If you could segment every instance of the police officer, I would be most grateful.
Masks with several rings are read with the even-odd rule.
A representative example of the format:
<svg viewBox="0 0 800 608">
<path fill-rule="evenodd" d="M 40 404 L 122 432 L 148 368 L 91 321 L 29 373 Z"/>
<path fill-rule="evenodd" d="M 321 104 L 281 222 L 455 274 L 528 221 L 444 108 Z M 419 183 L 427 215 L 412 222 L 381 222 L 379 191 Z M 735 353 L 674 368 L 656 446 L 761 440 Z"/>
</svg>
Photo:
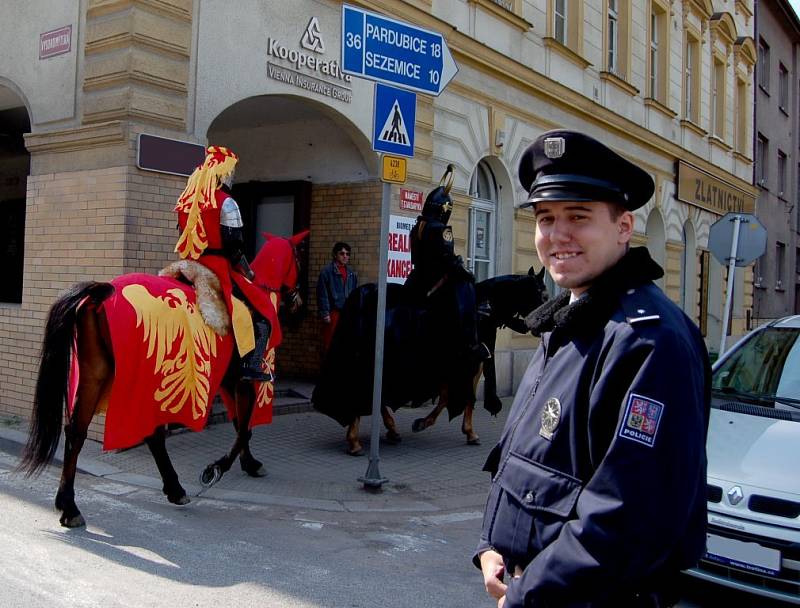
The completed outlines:
<svg viewBox="0 0 800 608">
<path fill-rule="evenodd" d="M 438 186 L 427 195 L 421 214 L 409 234 L 409 244 L 413 269 L 406 281 L 405 286 L 419 301 L 425 301 L 429 298 L 444 294 L 444 299 L 448 300 L 458 322 L 461 341 L 461 353 L 477 362 L 491 357 L 487 347 L 478 341 L 475 284 L 474 276 L 465 268 L 461 257 L 455 254 L 452 228 L 448 224 L 453 206 L 449 193 L 452 186 L 454 167 L 449 165 Z"/>
<path fill-rule="evenodd" d="M 479 545 L 473 561 L 482 570 L 486 591 L 503 607 L 659 607 L 673 604 L 674 580 L 680 570 L 693 566 L 704 552 L 706 533 L 706 466 L 705 443 L 709 412 L 710 366 L 704 342 L 694 323 L 652 283 L 664 274 L 645 249 L 628 247 L 635 227 L 632 211 L 646 204 L 654 192 L 654 183 L 646 172 L 587 135 L 558 129 L 541 135 L 522 156 L 518 175 L 536 215 L 535 242 L 538 255 L 562 293 L 533 312 L 525 322 L 542 341 L 522 380 L 503 433 L 484 466 L 493 475 Z"/>
</svg>

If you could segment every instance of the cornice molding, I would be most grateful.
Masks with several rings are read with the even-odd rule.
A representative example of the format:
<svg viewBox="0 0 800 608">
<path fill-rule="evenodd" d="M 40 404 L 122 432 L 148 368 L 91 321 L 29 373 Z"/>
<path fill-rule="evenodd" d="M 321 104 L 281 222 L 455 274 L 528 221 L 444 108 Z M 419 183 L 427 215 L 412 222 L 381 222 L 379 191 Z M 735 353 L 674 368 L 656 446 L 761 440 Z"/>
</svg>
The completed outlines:
<svg viewBox="0 0 800 608">
<path fill-rule="evenodd" d="M 468 0 L 468 4 L 473 4 L 482 8 L 488 12 L 501 19 L 506 21 L 514 27 L 518 29 L 523 33 L 533 28 L 533 25 L 515 11 L 511 11 L 501 6 L 496 2 L 492 0 Z"/>
<path fill-rule="evenodd" d="M 637 96 L 640 90 L 619 76 L 610 71 L 601 71 L 599 74 L 600 79 L 603 81 L 609 82 L 633 97 Z"/>
<path fill-rule="evenodd" d="M 32 154 L 47 152 L 71 152 L 110 145 L 127 143 L 127 126 L 121 121 L 112 121 L 97 124 L 58 131 L 52 131 L 37 133 L 29 133 L 24 135 L 26 148 Z"/>
<path fill-rule="evenodd" d="M 590 62 L 570 48 L 564 45 L 554 38 L 552 37 L 543 37 L 543 42 L 545 47 L 567 59 L 582 69 L 585 69 L 591 65 L 591 62 Z"/>
<path fill-rule="evenodd" d="M 651 97 L 644 98 L 644 105 L 649 108 L 651 108 L 659 112 L 668 118 L 673 119 L 677 116 L 677 112 L 674 111 L 656 99 Z"/>
<path fill-rule="evenodd" d="M 730 153 L 733 149 L 731 145 L 726 142 L 718 136 L 714 135 L 709 135 L 708 138 L 709 143 L 717 147 L 726 152 Z"/>
<path fill-rule="evenodd" d="M 681 127 L 689 130 L 702 137 L 706 137 L 708 135 L 707 131 L 692 121 L 687 119 L 681 119 L 680 122 Z"/>
<path fill-rule="evenodd" d="M 89 0 L 89 5 L 87 9 L 87 19 L 103 16 L 128 9 L 135 6 L 143 8 L 151 12 L 182 21 L 191 22 L 192 18 L 192 0 L 183 0 L 178 2 L 165 0 Z"/>
</svg>

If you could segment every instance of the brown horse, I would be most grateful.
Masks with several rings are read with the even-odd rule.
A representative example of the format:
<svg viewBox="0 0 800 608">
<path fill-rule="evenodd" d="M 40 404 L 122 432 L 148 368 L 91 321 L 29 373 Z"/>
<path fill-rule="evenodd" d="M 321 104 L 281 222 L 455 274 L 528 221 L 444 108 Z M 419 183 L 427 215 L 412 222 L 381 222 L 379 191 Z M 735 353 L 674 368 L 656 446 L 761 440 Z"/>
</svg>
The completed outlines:
<svg viewBox="0 0 800 608">
<path fill-rule="evenodd" d="M 249 443 L 256 404 L 268 406 L 268 415 L 261 422 L 270 422 L 273 382 L 240 382 L 240 364 L 232 333 L 210 329 L 212 315 L 200 316 L 204 306 L 191 287 L 175 278 L 146 275 L 124 275 L 108 283 L 90 282 L 75 285 L 52 305 L 46 324 L 29 437 L 19 469 L 31 475 L 40 471 L 53 459 L 60 437 L 65 402 L 67 413 L 63 468 L 55 502 L 63 526 L 73 528 L 86 524 L 75 502 L 74 483 L 77 461 L 93 416 L 107 408 L 105 448 L 127 447 L 144 441 L 154 457 L 168 501 L 181 506 L 190 502 L 165 449 L 166 425 L 176 421 L 197 431 L 204 427 L 214 395 L 221 387 L 237 436 L 229 452 L 206 468 L 200 480 L 206 485 L 214 484 L 239 456 L 242 470 L 255 477 L 266 475 L 263 465 L 250 453 Z M 298 265 L 296 247 L 307 233 L 290 238 L 271 237 L 252 262 L 256 284 L 271 292 L 270 300 L 277 311 L 281 290 L 290 296 L 293 310 L 302 304 L 297 291 Z M 150 349 L 139 358 L 153 368 L 153 361 L 159 362 L 161 378 L 143 402 L 126 397 L 149 379 L 121 368 L 138 362 L 123 358 L 120 335 L 136 336 L 137 346 L 144 344 Z M 274 349 L 280 337 L 280 327 L 274 327 L 261 368 L 270 375 L 274 367 Z M 109 321 L 114 310 L 134 308 L 134 322 L 115 333 L 115 324 Z M 110 439 L 111 418 L 128 421 Z M 155 304 L 154 314 L 136 305 L 135 297 Z M 180 311 L 186 314 L 184 322 L 174 320 Z M 219 294 L 212 291 L 209 299 L 219 301 Z M 189 268 L 199 271 L 199 263 Z"/>
</svg>

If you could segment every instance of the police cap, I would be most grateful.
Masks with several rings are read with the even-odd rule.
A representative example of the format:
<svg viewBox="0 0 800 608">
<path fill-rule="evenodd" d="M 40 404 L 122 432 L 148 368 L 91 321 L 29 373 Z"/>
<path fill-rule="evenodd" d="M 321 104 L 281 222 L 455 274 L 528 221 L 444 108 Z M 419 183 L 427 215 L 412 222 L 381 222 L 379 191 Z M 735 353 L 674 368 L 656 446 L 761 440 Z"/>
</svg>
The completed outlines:
<svg viewBox="0 0 800 608">
<path fill-rule="evenodd" d="M 646 204 L 654 192 L 654 183 L 648 173 L 595 139 L 582 133 L 566 130 L 554 130 L 541 134 L 525 151 L 519 164 L 519 178 L 522 185 L 529 194 L 527 201 L 519 207 L 528 207 L 544 201 L 599 201 L 617 203 L 632 211 Z"/>
</svg>

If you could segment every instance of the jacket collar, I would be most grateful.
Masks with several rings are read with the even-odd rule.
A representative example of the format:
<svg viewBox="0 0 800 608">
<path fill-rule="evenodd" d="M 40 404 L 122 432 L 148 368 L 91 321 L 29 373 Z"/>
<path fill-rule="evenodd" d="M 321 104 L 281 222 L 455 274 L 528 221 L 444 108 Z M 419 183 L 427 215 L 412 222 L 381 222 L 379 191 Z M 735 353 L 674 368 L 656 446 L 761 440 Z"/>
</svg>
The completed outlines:
<svg viewBox="0 0 800 608">
<path fill-rule="evenodd" d="M 569 305 L 570 291 L 566 289 L 556 298 L 547 302 L 535 310 L 526 318 L 525 323 L 534 335 L 540 336 L 545 332 L 563 328 L 571 333 L 587 333 L 603 327 L 619 305 L 620 297 L 626 290 L 663 277 L 663 270 L 650 256 L 648 250 L 644 247 L 630 248 L 619 261 L 596 280 L 583 297 Z"/>
</svg>

